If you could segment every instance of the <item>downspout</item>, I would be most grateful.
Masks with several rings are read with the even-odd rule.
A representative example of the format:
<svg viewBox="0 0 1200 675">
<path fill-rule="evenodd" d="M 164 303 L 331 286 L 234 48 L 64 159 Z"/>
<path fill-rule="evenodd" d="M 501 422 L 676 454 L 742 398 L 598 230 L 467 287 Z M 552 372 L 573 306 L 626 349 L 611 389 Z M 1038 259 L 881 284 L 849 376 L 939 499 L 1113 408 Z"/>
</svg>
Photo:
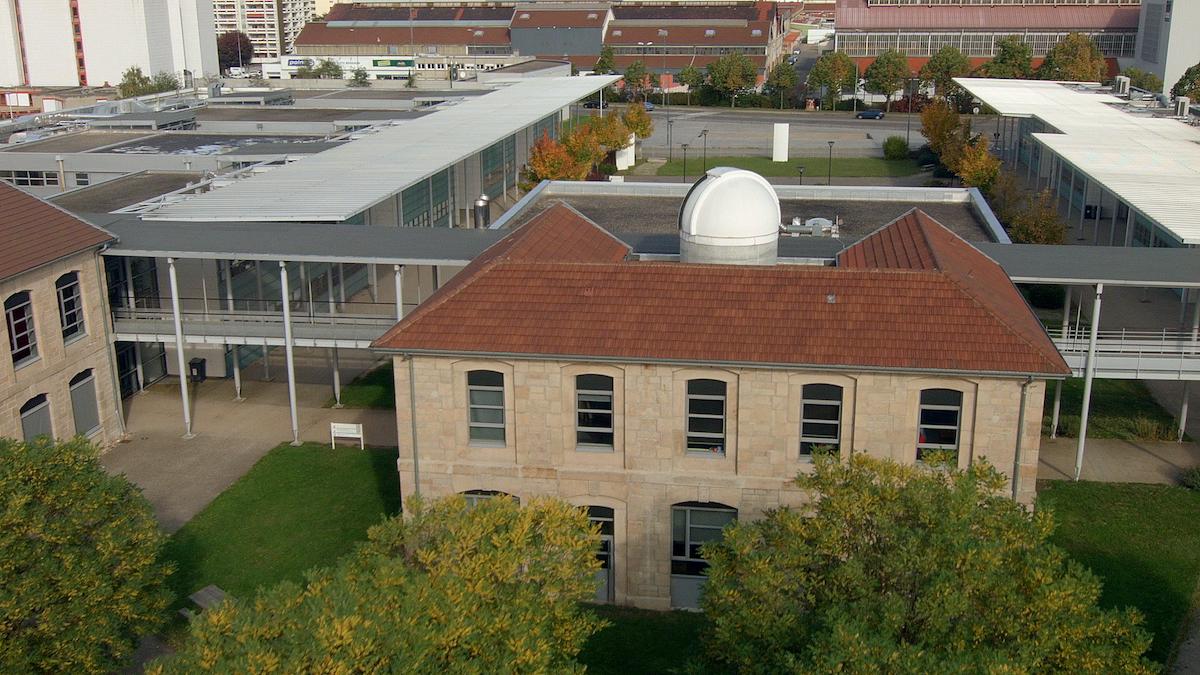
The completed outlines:
<svg viewBox="0 0 1200 675">
<path fill-rule="evenodd" d="M 413 462 L 414 496 L 420 497 L 420 479 L 417 426 L 417 409 L 415 401 L 415 378 L 414 359 L 413 355 L 407 355 L 409 376 L 410 422 Z"/>
<path fill-rule="evenodd" d="M 110 322 L 113 316 L 108 301 L 108 282 L 101 262 L 101 252 L 107 248 L 107 244 L 95 254 L 95 261 L 97 273 L 97 282 L 100 286 L 99 293 L 101 306 L 103 314 L 103 324 L 106 356 L 109 363 L 114 399 L 116 416 L 119 425 L 120 435 L 120 440 L 127 440 L 128 435 L 125 422 L 120 392 L 119 375 L 114 354 L 115 350 L 115 343 L 110 332 Z"/>
<path fill-rule="evenodd" d="M 1015 501 L 1018 498 L 1020 469 L 1022 455 L 1023 435 L 1026 413 L 1026 409 L 1028 386 L 1032 384 L 1033 380 L 1032 376 L 1028 376 L 1026 380 L 1021 385 L 1019 409 L 1014 461 L 1012 477 L 1012 496 Z"/>
</svg>

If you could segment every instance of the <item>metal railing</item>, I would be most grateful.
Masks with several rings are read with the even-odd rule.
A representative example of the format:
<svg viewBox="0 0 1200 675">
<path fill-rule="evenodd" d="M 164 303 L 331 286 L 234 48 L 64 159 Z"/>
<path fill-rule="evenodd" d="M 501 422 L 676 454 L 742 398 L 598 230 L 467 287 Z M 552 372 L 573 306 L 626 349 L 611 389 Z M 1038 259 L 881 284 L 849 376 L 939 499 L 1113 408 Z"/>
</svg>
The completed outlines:
<svg viewBox="0 0 1200 675">
<path fill-rule="evenodd" d="M 396 303 L 364 302 L 292 301 L 290 305 L 292 324 L 336 326 L 392 326 L 396 321 Z M 203 298 L 180 298 L 181 302 L 188 307 L 181 309 L 181 317 L 184 322 L 263 324 L 283 324 L 283 305 L 281 301 L 263 300 L 234 300 L 234 309 L 227 309 L 225 303 L 211 298 L 205 303 Z M 151 320 L 172 321 L 173 313 L 168 299 L 160 308 L 136 307 L 114 307 L 112 311 L 114 320 Z M 417 305 L 413 303 L 403 303 L 404 314 L 412 311 Z"/>
<path fill-rule="evenodd" d="M 1200 358 L 1200 342 L 1190 330 L 1122 330 L 1102 330 L 1097 332 L 1096 353 L 1101 354 L 1126 355 L 1130 356 L 1149 355 L 1192 356 Z M 1065 332 L 1057 328 L 1048 329 L 1048 333 L 1058 349 L 1064 354 L 1075 353 L 1085 353 L 1089 350 L 1090 328 L 1083 326 L 1070 326 Z"/>
</svg>

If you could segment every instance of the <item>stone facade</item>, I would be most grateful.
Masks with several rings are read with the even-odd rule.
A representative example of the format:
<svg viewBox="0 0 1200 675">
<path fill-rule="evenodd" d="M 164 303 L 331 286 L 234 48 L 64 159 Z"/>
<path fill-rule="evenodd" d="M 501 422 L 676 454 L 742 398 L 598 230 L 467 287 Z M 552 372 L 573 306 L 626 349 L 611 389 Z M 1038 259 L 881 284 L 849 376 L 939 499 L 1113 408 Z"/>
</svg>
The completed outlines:
<svg viewBox="0 0 1200 675">
<path fill-rule="evenodd" d="M 99 425 L 88 437 L 102 447 L 108 447 L 123 435 L 122 422 L 119 414 L 110 344 L 106 329 L 108 317 L 101 274 L 101 262 L 96 250 L 88 250 L 0 281 L 0 299 L 6 299 L 16 292 L 29 291 L 32 304 L 38 355 L 36 359 L 16 367 L 8 351 L 0 360 L 0 437 L 22 438 L 21 409 L 27 401 L 41 394 L 47 395 L 54 436 L 62 440 L 77 434 L 70 392 L 70 381 L 84 371 L 91 369 L 98 411 Z M 78 273 L 84 316 L 83 334 L 64 339 L 55 282 L 70 271 Z M 10 346 L 7 321 L 0 322 L 0 345 Z"/>
<path fill-rule="evenodd" d="M 842 386 L 841 453 L 862 452 L 908 462 L 915 461 L 920 391 L 931 387 L 962 391 L 959 465 L 983 457 L 1010 476 L 1013 471 L 1023 378 L 974 378 L 870 372 L 691 367 L 655 364 L 588 363 L 541 360 L 490 360 L 419 355 L 411 360 L 395 357 L 397 422 L 401 448 L 398 465 L 404 497 L 415 494 L 414 473 L 419 471 L 421 496 L 436 497 L 473 490 L 501 491 L 522 499 L 537 495 L 554 495 L 581 506 L 602 506 L 614 509 L 614 598 L 617 603 L 664 610 L 671 605 L 672 505 L 684 502 L 715 503 L 736 508 L 741 519 L 754 519 L 771 507 L 803 505 L 810 498 L 790 482 L 797 474 L 811 470 L 811 462 L 799 454 L 802 385 L 822 382 Z M 725 454 L 697 455 L 685 453 L 685 416 L 687 381 L 693 378 L 719 379 L 727 384 L 726 449 Z M 600 452 L 575 448 L 575 376 L 586 372 L 613 377 L 614 449 Z M 469 440 L 466 373 L 477 368 L 504 374 L 505 443 L 484 446 Z M 1034 495 L 1044 382 L 1035 380 L 1027 386 L 1018 500 L 1031 504 Z M 417 461 L 414 467 L 409 370 L 414 374 Z"/>
</svg>

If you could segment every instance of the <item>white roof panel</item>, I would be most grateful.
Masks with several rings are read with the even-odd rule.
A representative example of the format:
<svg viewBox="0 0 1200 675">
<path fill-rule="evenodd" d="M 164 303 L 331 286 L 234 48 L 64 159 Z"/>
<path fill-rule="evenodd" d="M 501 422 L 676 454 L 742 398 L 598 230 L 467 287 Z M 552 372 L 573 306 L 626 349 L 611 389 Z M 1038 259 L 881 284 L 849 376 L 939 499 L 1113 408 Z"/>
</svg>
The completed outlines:
<svg viewBox="0 0 1200 675">
<path fill-rule="evenodd" d="M 1122 111 L 1127 101 L 1110 95 L 1056 82 L 968 78 L 955 78 L 958 83 L 1002 115 L 1037 118 L 1062 133 L 1033 134 L 1043 145 L 1137 211 L 1169 231 L 1184 244 L 1200 245 L 1200 130 L 1178 120 Z"/>
<path fill-rule="evenodd" d="M 389 127 L 346 144 L 212 191 L 164 207 L 143 216 L 148 220 L 269 222 L 273 221 L 344 221 L 399 192 L 412 184 L 473 155 L 577 101 L 619 80 L 620 76 L 591 76 L 583 77 L 533 78 L 506 86 L 488 94 L 467 99 L 431 114 L 395 127 Z"/>
</svg>

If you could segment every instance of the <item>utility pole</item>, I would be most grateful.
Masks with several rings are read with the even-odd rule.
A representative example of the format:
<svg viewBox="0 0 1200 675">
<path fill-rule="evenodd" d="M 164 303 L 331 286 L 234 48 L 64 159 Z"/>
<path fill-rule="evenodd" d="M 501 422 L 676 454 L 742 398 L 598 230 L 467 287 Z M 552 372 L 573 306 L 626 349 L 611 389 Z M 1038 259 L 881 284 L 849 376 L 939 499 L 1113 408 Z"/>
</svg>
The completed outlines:
<svg viewBox="0 0 1200 675">
<path fill-rule="evenodd" d="M 832 152 L 835 142 L 836 141 L 830 140 L 828 142 L 829 154 L 828 158 L 827 181 L 827 185 L 831 185 L 832 171 Z"/>
<path fill-rule="evenodd" d="M 702 174 L 706 173 L 707 169 L 706 156 L 707 140 L 708 130 L 704 128 L 697 136 L 703 139 L 702 162 Z"/>
</svg>

